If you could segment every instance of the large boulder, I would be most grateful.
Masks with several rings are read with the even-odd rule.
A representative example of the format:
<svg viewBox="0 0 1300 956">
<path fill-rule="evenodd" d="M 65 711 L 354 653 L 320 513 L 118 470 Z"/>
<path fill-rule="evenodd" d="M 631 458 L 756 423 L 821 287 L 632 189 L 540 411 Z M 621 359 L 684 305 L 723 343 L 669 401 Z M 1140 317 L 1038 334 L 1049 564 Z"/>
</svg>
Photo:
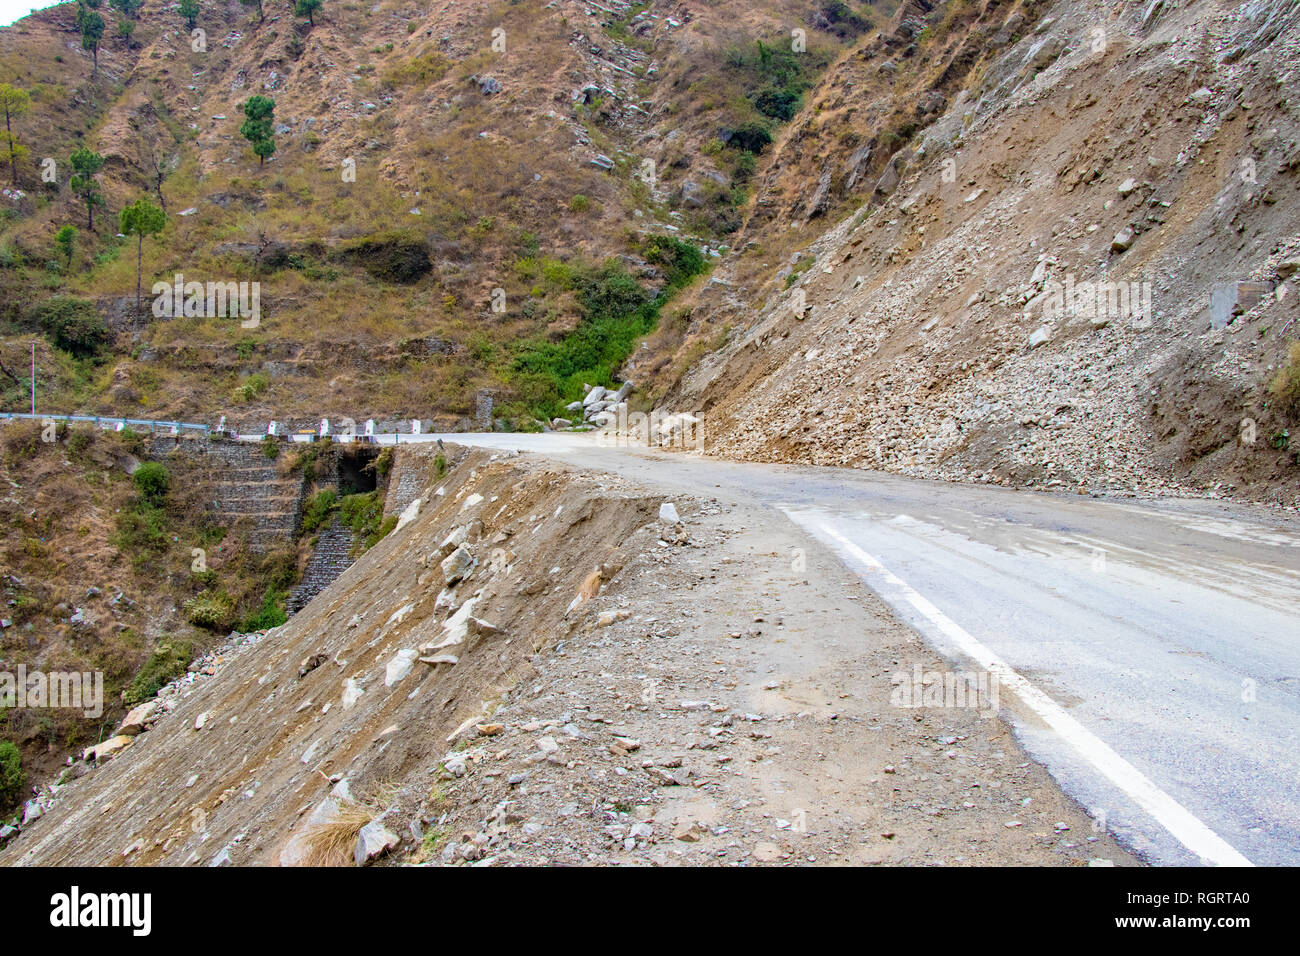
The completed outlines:
<svg viewBox="0 0 1300 956">
<path fill-rule="evenodd" d="M 419 655 L 418 651 L 412 648 L 406 648 L 398 651 L 386 666 L 385 679 L 385 686 L 390 687 L 404 679 L 410 672 Z"/>
<path fill-rule="evenodd" d="M 475 566 L 475 559 L 471 552 L 462 545 L 457 547 L 452 553 L 442 560 L 440 565 L 447 586 L 454 585 L 464 578 Z"/>
<path fill-rule="evenodd" d="M 108 759 L 120 752 L 134 741 L 134 736 L 121 734 L 86 749 L 83 753 L 83 760 L 97 762 Z"/>
<path fill-rule="evenodd" d="M 354 861 L 357 866 L 362 866 L 400 846 L 400 839 L 385 827 L 378 819 L 361 827 L 354 850 Z"/>
<path fill-rule="evenodd" d="M 159 704 L 158 700 L 150 700 L 129 711 L 118 730 L 118 735 L 135 736 L 147 730 L 158 716 Z"/>
<path fill-rule="evenodd" d="M 448 556 L 467 541 L 468 537 L 468 526 L 461 526 L 454 529 L 442 542 L 439 547 L 439 552 L 442 557 Z"/>
</svg>

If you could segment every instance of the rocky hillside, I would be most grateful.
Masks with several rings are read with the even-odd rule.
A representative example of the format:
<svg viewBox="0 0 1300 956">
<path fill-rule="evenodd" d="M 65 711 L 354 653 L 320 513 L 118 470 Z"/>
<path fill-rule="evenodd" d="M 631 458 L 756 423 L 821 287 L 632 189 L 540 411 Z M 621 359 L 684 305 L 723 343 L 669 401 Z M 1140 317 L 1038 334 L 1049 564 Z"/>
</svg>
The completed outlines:
<svg viewBox="0 0 1300 956">
<path fill-rule="evenodd" d="M 835 65 L 775 148 L 732 254 L 720 260 L 711 280 L 678 303 L 680 310 L 633 363 L 633 376 L 651 380 L 664 408 L 704 410 L 712 452 L 748 458 L 882 469 L 909 475 L 1094 491 L 1238 494 L 1295 506 L 1300 478 L 1291 431 L 1297 424 L 1297 290 L 1292 278 L 1300 267 L 1300 120 L 1295 101 L 1300 12 L 1295 3 L 918 3 L 902 8 L 891 29 L 865 38 Z"/>
</svg>

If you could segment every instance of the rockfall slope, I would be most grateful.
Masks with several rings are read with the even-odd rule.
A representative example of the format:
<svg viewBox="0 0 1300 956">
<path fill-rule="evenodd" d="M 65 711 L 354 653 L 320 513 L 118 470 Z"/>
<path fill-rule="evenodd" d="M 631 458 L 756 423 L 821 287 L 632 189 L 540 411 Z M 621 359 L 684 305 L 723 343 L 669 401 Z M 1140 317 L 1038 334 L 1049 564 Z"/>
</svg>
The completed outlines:
<svg viewBox="0 0 1300 956">
<path fill-rule="evenodd" d="M 690 318 L 686 342 L 726 342 L 663 389 L 662 408 L 704 411 L 711 452 L 737 457 L 882 469 L 907 475 L 1096 491 L 1234 493 L 1294 506 L 1300 474 L 1289 432 L 1296 424 L 1269 387 L 1298 333 L 1295 273 L 1300 265 L 1300 122 L 1296 102 L 1300 9 L 1292 3 L 1147 3 L 913 4 L 899 14 L 893 34 L 871 37 L 829 71 L 809 109 L 778 145 L 751 218 L 710 282 L 682 304 Z M 892 138 L 877 135 L 905 89 L 914 108 Z M 641 354 L 633 367 L 657 375 L 652 356 Z"/>
</svg>

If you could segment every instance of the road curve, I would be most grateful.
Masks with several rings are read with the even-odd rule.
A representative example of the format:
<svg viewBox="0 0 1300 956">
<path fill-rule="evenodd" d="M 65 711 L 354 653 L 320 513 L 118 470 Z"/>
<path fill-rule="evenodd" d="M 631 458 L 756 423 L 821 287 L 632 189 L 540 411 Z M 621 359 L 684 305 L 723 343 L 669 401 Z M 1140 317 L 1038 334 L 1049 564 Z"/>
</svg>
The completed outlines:
<svg viewBox="0 0 1300 956">
<path fill-rule="evenodd" d="M 761 502 L 823 542 L 952 664 L 999 677 L 999 705 L 1027 749 L 1095 818 L 1144 859 L 1157 864 L 1300 865 L 1300 522 L 1268 510 L 1216 501 L 1177 499 L 1141 502 L 917 480 L 853 470 L 742 463 L 606 446 L 590 435 L 444 434 L 400 437 L 536 452 L 585 468 L 615 472 L 665 490 Z"/>
</svg>

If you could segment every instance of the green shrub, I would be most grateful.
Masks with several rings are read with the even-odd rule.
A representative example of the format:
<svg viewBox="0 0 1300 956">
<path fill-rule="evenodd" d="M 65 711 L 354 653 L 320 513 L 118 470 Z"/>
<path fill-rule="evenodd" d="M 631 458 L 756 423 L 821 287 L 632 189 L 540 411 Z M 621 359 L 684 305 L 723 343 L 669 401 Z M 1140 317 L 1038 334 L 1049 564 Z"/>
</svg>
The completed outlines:
<svg viewBox="0 0 1300 956">
<path fill-rule="evenodd" d="M 802 101 L 802 96 L 798 91 L 786 88 L 780 89 L 773 87 L 769 87 L 760 91 L 754 98 L 754 107 L 765 116 L 785 122 L 793 118 L 800 108 Z"/>
<path fill-rule="evenodd" d="M 235 391 L 235 400 L 246 402 L 252 401 L 266 391 L 269 386 L 269 378 L 261 372 L 251 375 L 242 381 Z"/>
<path fill-rule="evenodd" d="M 316 468 L 321 448 L 315 442 L 303 446 L 292 452 L 292 456 L 289 461 L 289 471 L 299 473 L 305 482 L 309 483 L 314 481 L 316 476 Z"/>
<path fill-rule="evenodd" d="M 243 633 L 273 628 L 285 623 L 289 618 L 283 607 L 283 603 L 288 594 L 271 588 L 267 590 L 259 608 L 236 624 L 235 629 Z"/>
<path fill-rule="evenodd" d="M 761 154 L 773 140 L 772 134 L 765 124 L 755 122 L 743 123 L 734 129 L 727 145 L 731 147 L 755 154 Z"/>
<path fill-rule="evenodd" d="M 184 674 L 193 656 L 193 648 L 190 642 L 166 640 L 159 643 L 156 650 L 136 675 L 123 695 L 123 702 L 129 706 L 154 697 L 162 687 Z"/>
<path fill-rule="evenodd" d="M 378 491 L 345 496 L 339 503 L 339 514 L 343 523 L 353 531 L 357 541 L 353 554 L 360 554 L 372 547 L 396 526 L 396 516 L 383 517 L 383 502 Z"/>
<path fill-rule="evenodd" d="M 647 259 L 663 268 L 667 281 L 658 296 L 652 297 L 619 265 L 612 263 L 582 270 L 571 265 L 556 273 L 566 289 L 575 292 L 584 313 L 576 328 L 559 341 L 537 340 L 516 344 L 511 383 L 518 399 L 530 409 L 533 416 L 546 420 L 559 414 L 568 397 L 576 397 L 582 383 L 607 383 L 634 348 L 636 340 L 654 329 L 661 306 L 676 291 L 707 267 L 703 254 L 693 245 L 671 237 L 651 236 L 640 249 Z"/>
<path fill-rule="evenodd" d="M 672 289 L 680 288 L 689 282 L 692 278 L 705 270 L 705 255 L 695 244 L 669 236 L 654 235 L 648 238 L 643 247 L 643 254 L 648 262 L 661 266 L 664 270 L 668 286 Z"/>
<path fill-rule="evenodd" d="M 108 341 L 109 331 L 103 319 L 90 301 L 64 296 L 57 296 L 47 300 L 34 308 L 32 313 L 35 320 L 54 346 L 79 358 L 95 357 Z"/>
<path fill-rule="evenodd" d="M 4 811 L 17 805 L 21 800 L 25 775 L 21 765 L 21 755 L 17 747 L 10 741 L 0 741 L 0 811 Z"/>
<path fill-rule="evenodd" d="M 93 442 L 93 434 L 89 430 L 79 429 L 70 434 L 67 442 L 67 446 L 70 452 L 75 455 L 79 455 L 85 452 Z"/>
<path fill-rule="evenodd" d="M 132 507 L 124 509 L 118 514 L 116 521 L 116 532 L 110 540 L 118 550 L 129 556 L 135 569 L 143 569 L 150 560 L 163 552 L 166 547 L 166 517 L 163 509 L 142 499 Z"/>
<path fill-rule="evenodd" d="M 168 471 L 162 464 L 154 462 L 147 462 L 140 465 L 133 474 L 132 479 L 137 490 L 146 501 L 155 505 L 160 505 L 165 498 L 170 482 L 170 477 Z"/>
<path fill-rule="evenodd" d="M 275 459 L 279 456 L 280 450 L 279 443 L 275 437 L 267 434 L 262 441 L 262 449 L 264 456 L 269 459 Z"/>
<path fill-rule="evenodd" d="M 187 600 L 182 605 L 189 623 L 197 627 L 217 632 L 223 632 L 232 620 L 234 608 L 232 598 L 221 592 L 214 593 L 206 590 L 195 597 Z"/>
<path fill-rule="evenodd" d="M 332 489 L 322 489 L 309 498 L 303 510 L 302 529 L 303 534 L 311 534 L 318 530 L 326 524 L 332 515 L 338 503 L 337 493 Z"/>
<path fill-rule="evenodd" d="M 844 38 L 856 37 L 870 29 L 872 24 L 869 18 L 853 10 L 842 0 L 830 0 L 821 5 L 820 11 L 829 24 L 829 32 Z"/>
</svg>

